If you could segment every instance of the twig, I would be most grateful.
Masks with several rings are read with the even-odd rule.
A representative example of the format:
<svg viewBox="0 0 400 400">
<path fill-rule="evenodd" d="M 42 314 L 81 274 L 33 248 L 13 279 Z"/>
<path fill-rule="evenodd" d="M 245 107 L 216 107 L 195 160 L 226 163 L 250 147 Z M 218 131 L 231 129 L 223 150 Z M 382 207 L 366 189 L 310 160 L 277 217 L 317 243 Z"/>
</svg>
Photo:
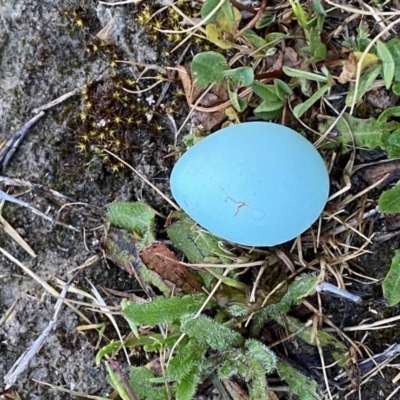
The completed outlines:
<svg viewBox="0 0 400 400">
<path fill-rule="evenodd" d="M 126 391 L 127 391 L 128 395 L 131 400 L 138 400 L 138 398 L 134 392 L 126 376 L 122 370 L 119 365 L 113 358 L 107 356 L 107 360 L 115 371 L 116 371 L 120 378 L 123 384 Z"/>
<path fill-rule="evenodd" d="M 267 5 L 267 0 L 262 0 L 261 6 L 260 7 L 257 13 L 253 18 L 252 20 L 248 22 L 244 28 L 237 32 L 234 36 L 235 39 L 242 35 L 245 30 L 253 28 L 254 26 L 260 18 L 262 14 L 265 10 Z"/>
<path fill-rule="evenodd" d="M 25 124 L 8 140 L 4 146 L 0 151 L 0 167 L 6 168 L 15 152 L 20 144 L 27 134 L 32 126 L 46 113 L 42 111 L 31 119 Z"/>
<path fill-rule="evenodd" d="M 46 104 L 37 108 L 33 109 L 32 112 L 36 114 L 49 109 L 61 103 L 71 97 L 79 93 L 82 90 L 79 88 L 77 88 L 73 90 Z"/>
<path fill-rule="evenodd" d="M 1 190 L 0 191 L 0 199 L 3 200 L 11 202 L 30 209 L 33 213 L 55 224 L 61 225 L 69 229 L 73 230 L 77 232 L 81 232 L 81 230 L 77 228 L 59 221 L 54 220 L 54 219 L 38 210 L 29 204 L 12 196 Z"/>
<path fill-rule="evenodd" d="M 322 282 L 316 286 L 316 291 L 319 292 L 328 292 L 330 293 L 349 300 L 354 302 L 358 304 L 362 303 L 362 298 L 347 291 L 331 284 L 326 282 Z"/>
<path fill-rule="evenodd" d="M 26 351 L 21 355 L 8 372 L 4 377 L 5 389 L 7 389 L 14 385 L 20 374 L 24 372 L 28 366 L 33 357 L 37 354 L 43 345 L 47 337 L 55 326 L 58 320 L 58 316 L 60 312 L 67 292 L 69 287 L 76 275 L 74 275 L 69 282 L 65 284 L 59 298 L 58 299 L 55 306 L 55 312 L 53 317 L 46 328 L 42 333 Z"/>
</svg>

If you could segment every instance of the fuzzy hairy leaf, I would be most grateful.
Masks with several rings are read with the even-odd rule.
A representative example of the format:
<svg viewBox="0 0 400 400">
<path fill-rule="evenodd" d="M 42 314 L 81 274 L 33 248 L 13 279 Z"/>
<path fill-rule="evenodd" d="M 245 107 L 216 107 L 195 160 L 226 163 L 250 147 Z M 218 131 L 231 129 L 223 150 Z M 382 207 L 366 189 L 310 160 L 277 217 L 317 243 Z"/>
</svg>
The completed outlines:
<svg viewBox="0 0 400 400">
<path fill-rule="evenodd" d="M 317 393 L 317 384 L 315 381 L 308 378 L 289 365 L 282 361 L 278 361 L 277 366 L 279 376 L 289 385 L 290 392 L 295 394 L 302 400 L 321 400 L 321 397 Z"/>
<path fill-rule="evenodd" d="M 391 158 L 400 158 L 400 129 L 395 129 L 391 134 L 386 137 L 383 138 L 383 142 L 381 147 L 388 153 L 388 157 Z"/>
<path fill-rule="evenodd" d="M 275 355 L 269 348 L 258 341 L 254 339 L 250 339 L 245 342 L 246 351 L 246 355 L 248 358 L 252 358 L 259 361 L 263 367 L 265 372 L 268 373 L 272 372 L 276 367 L 276 362 L 277 360 Z"/>
<path fill-rule="evenodd" d="M 338 142 L 346 144 L 355 141 L 356 146 L 371 148 L 382 147 L 384 150 L 391 151 L 388 139 L 390 132 L 400 128 L 400 123 L 396 121 L 377 120 L 373 118 L 365 119 L 359 119 L 345 113 L 338 121 L 335 127 L 339 134 L 339 135 L 333 139 Z M 325 123 L 319 125 L 320 132 L 325 132 L 335 119 L 334 117 L 328 117 Z"/>
<path fill-rule="evenodd" d="M 202 263 L 206 257 L 219 256 L 222 263 L 229 263 L 229 261 L 218 245 L 219 239 L 198 226 L 193 220 L 189 218 L 186 214 L 180 212 L 172 214 L 174 215 L 172 216 L 179 219 L 167 228 L 167 234 L 173 245 L 178 249 L 183 252 L 191 263 Z"/>
<path fill-rule="evenodd" d="M 198 367 L 202 364 L 202 360 L 207 347 L 198 343 L 195 339 L 191 339 L 183 346 L 179 348 L 179 349 L 168 365 L 167 374 L 169 378 L 175 381 L 180 381 L 196 367 Z"/>
<path fill-rule="evenodd" d="M 113 225 L 131 232 L 133 232 L 141 238 L 146 240 L 146 243 L 150 243 L 154 241 L 153 228 L 155 214 L 150 207 L 143 203 L 137 202 L 134 203 L 118 202 L 109 205 L 107 215 L 109 222 Z"/>
<path fill-rule="evenodd" d="M 154 326 L 160 323 L 170 323 L 177 320 L 185 315 L 197 312 L 206 298 L 203 294 L 189 296 L 175 297 L 165 299 L 161 297 L 156 297 L 153 301 L 146 303 L 129 303 L 123 310 L 123 316 L 129 321 L 136 324 Z M 212 303 L 208 303 L 208 307 L 212 307 Z"/>
<path fill-rule="evenodd" d="M 380 196 L 378 203 L 379 210 L 384 213 L 389 214 L 393 214 L 400 213 L 400 180 L 396 185 L 388 190 L 384 191 Z"/>
<path fill-rule="evenodd" d="M 260 365 L 256 369 L 258 373 L 255 374 L 249 386 L 249 400 L 258 400 L 267 398 L 268 394 L 268 386 L 267 381 L 265 375 L 262 370 L 261 363 L 257 363 Z M 253 368 L 255 363 L 253 361 Z"/>
<path fill-rule="evenodd" d="M 158 352 L 163 347 L 167 347 L 171 348 L 176 342 L 180 335 L 178 334 L 171 334 L 166 337 L 163 336 L 165 335 L 153 333 L 151 336 L 141 336 L 137 338 L 130 339 L 125 342 L 125 348 L 132 348 L 138 346 L 143 346 L 146 352 Z"/>
<path fill-rule="evenodd" d="M 182 332 L 186 333 L 189 337 L 196 339 L 200 343 L 207 345 L 213 349 L 218 350 L 228 349 L 233 346 L 238 346 L 243 340 L 242 336 L 238 333 L 227 327 L 207 317 L 203 316 L 194 319 L 189 316 L 182 317 L 182 324 L 181 326 Z"/>
<path fill-rule="evenodd" d="M 315 293 L 315 289 L 314 288 L 317 282 L 318 277 L 311 275 L 305 275 L 299 279 L 294 281 L 289 285 L 286 293 L 280 301 L 279 303 L 270 305 L 265 308 L 264 312 L 274 318 L 282 313 L 287 313 L 290 309 L 293 304 L 299 304 L 305 295 L 311 295 Z"/>
<path fill-rule="evenodd" d="M 166 391 L 165 385 L 157 385 L 152 383 L 150 379 L 154 379 L 153 373 L 148 369 L 144 367 L 136 367 L 130 366 L 129 381 L 132 387 L 140 400 L 165 400 L 169 397 Z"/>
<path fill-rule="evenodd" d="M 193 368 L 190 373 L 185 375 L 183 379 L 176 383 L 176 400 L 191 400 L 196 392 L 196 387 L 200 380 L 200 372 L 199 368 Z"/>
<path fill-rule="evenodd" d="M 396 250 L 394 257 L 392 259 L 391 265 L 389 271 L 385 277 L 382 284 L 383 292 L 384 296 L 387 301 L 389 306 L 394 306 L 400 302 L 400 250 Z"/>
</svg>

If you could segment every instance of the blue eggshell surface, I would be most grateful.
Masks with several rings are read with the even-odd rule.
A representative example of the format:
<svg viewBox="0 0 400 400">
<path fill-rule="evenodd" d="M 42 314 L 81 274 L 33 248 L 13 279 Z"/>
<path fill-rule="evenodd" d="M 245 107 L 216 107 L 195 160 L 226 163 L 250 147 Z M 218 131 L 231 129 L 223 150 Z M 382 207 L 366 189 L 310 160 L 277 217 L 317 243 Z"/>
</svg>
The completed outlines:
<svg viewBox="0 0 400 400">
<path fill-rule="evenodd" d="M 309 228 L 317 219 L 325 206 L 329 192 L 329 176 L 324 161 L 313 145 L 297 132 L 279 124 L 264 122 L 249 122 L 235 125 L 223 129 L 207 137 L 188 150 L 178 161 L 174 167 L 170 181 L 173 196 L 182 209 L 194 220 L 213 234 L 234 243 L 251 246 L 272 246 L 291 240 Z"/>
</svg>

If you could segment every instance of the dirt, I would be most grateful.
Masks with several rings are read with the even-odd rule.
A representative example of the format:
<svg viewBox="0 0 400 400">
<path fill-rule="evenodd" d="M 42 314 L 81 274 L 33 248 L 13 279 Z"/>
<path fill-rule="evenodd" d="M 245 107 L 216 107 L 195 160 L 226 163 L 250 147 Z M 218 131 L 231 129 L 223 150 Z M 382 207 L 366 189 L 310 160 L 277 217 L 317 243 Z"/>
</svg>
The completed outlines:
<svg viewBox="0 0 400 400">
<path fill-rule="evenodd" d="M 82 97 L 77 95 L 49 110 L 30 132 L 3 175 L 51 188 L 65 195 L 71 203 L 82 203 L 64 207 L 58 217 L 63 223 L 86 229 L 86 236 L 60 225 L 54 226 L 27 210 L 7 202 L 1 214 L 35 251 L 38 257 L 32 258 L 3 232 L 0 236 L 0 246 L 40 277 L 55 287 L 55 277 L 65 281 L 71 277 L 71 271 L 95 253 L 98 248 L 105 205 L 113 201 L 143 200 L 160 212 L 167 214 L 168 208 L 164 200 L 129 171 L 114 173 L 94 155 L 79 153 L 77 132 L 71 127 L 82 109 Z M 87 46 L 95 40 L 95 35 L 111 18 L 108 10 L 93 1 L 72 0 L 61 5 L 49 0 L 13 1 L 0 0 L 0 142 L 6 139 L 33 116 L 32 110 L 70 91 L 81 87 L 105 74 L 104 85 L 109 78 L 109 60 L 106 56 L 87 53 Z M 70 308 L 64 307 L 55 331 L 50 334 L 44 345 L 12 388 L 23 399 L 68 399 L 72 396 L 56 391 L 36 381 L 42 381 L 88 394 L 105 396 L 111 392 L 104 367 L 95 365 L 94 358 L 99 345 L 98 336 L 94 331 L 83 333 L 75 329 L 86 323 Z M 55 299 L 47 295 L 42 287 L 6 257 L 0 256 L 0 318 L 13 306 L 13 312 L 0 327 L 0 392 L 3 387 L 3 378 L 18 358 L 46 328 L 54 313 Z M 128 154 L 128 161 L 168 195 L 169 161 L 163 158 L 168 152 L 167 145 L 174 142 L 174 134 L 169 126 L 156 136 L 146 123 L 135 129 L 135 150 Z M 370 322 L 396 315 L 400 307 L 386 308 L 379 284 L 365 285 L 354 283 L 354 289 L 371 296 L 358 306 L 343 300 L 327 299 L 326 312 L 338 326 L 355 326 L 368 318 Z M 143 30 L 134 23 L 135 5 L 125 6 L 123 26 L 115 44 L 127 59 L 138 62 L 155 63 L 163 58 L 146 38 Z M 127 292 L 137 287 L 135 281 L 122 270 L 97 262 L 84 270 L 75 285 L 90 292 L 89 281 L 99 288 L 103 286 Z M 370 247 L 371 253 L 357 260 L 368 276 L 382 280 L 388 269 L 393 252 L 400 246 L 399 239 L 381 245 L 375 244 Z M 365 332 L 352 333 L 353 339 L 365 342 L 373 353 L 380 353 L 389 345 L 400 341 L 400 329 L 396 325 L 390 329 L 370 331 L 364 339 Z M 362 388 L 362 398 L 385 399 L 396 387 L 390 381 L 397 373 L 397 369 L 386 369 L 383 377 L 377 375 Z M 41 192 L 12 187 L 13 194 L 55 217 L 60 205 L 41 196 Z M 93 324 L 105 321 L 101 315 L 80 308 Z M 85 17 L 83 28 L 79 26 L 79 17 L 73 15 L 73 9 Z M 110 339 L 107 334 L 99 343 L 104 344 Z M 133 67 L 126 73 L 136 73 Z"/>
<path fill-rule="evenodd" d="M 0 246 L 40 277 L 55 286 L 54 278 L 66 281 L 71 277 L 70 271 L 96 252 L 101 234 L 103 207 L 113 201 L 142 200 L 162 212 L 165 207 L 164 201 L 137 178 L 128 172 L 114 173 L 90 153 L 81 155 L 77 148 L 77 135 L 68 126 L 82 110 L 82 100 L 79 94 L 49 110 L 30 132 L 18 150 L 11 163 L 3 172 L 4 176 L 29 182 L 57 190 L 68 198 L 67 202 L 87 203 L 99 208 L 75 205 L 66 206 L 58 216 L 61 221 L 79 228 L 96 229 L 87 232 L 85 245 L 82 234 L 60 226 L 53 226 L 25 209 L 8 203 L 4 206 L 2 215 L 33 249 L 38 257 L 32 258 L 3 232 L 0 236 Z M 6 139 L 33 116 L 32 110 L 92 81 L 105 73 L 108 80 L 109 60 L 101 55 L 94 57 L 86 52 L 87 45 L 95 41 L 95 35 L 110 18 L 106 7 L 99 7 L 95 1 L 59 3 L 43 0 L 26 2 L 26 0 L 11 2 L 0 1 L 0 142 Z M 74 330 L 84 323 L 73 310 L 64 307 L 55 333 L 50 334 L 43 347 L 13 388 L 23 399 L 64 399 L 72 397 L 36 383 L 33 379 L 59 385 L 87 394 L 105 395 L 111 391 L 103 367 L 97 367 L 94 362 L 98 337 L 94 334 L 87 335 Z M 0 265 L 0 316 L 4 315 L 14 304 L 13 312 L 6 322 L 0 326 L 0 388 L 3 387 L 3 378 L 12 365 L 46 327 L 54 314 L 55 299 L 45 295 L 45 290 L 15 264 L 2 255 Z M 165 181 L 161 176 L 167 169 L 162 160 L 166 150 L 158 144 L 163 140 L 172 142 L 169 130 L 154 141 L 144 123 L 135 132 L 135 139 L 141 150 L 132 152 L 128 161 L 163 190 L 168 190 Z M 133 24 L 133 6 L 128 6 L 125 27 L 114 46 L 122 48 L 127 59 L 139 62 L 155 62 L 157 53 L 145 43 L 143 32 Z M 118 290 L 130 291 L 137 285 L 125 272 L 99 262 L 85 269 L 76 285 L 89 291 L 89 281 L 97 287 L 106 286 Z M 54 217 L 61 205 L 45 199 L 40 193 L 22 188 L 11 188 L 13 195 L 21 194 L 21 199 Z M 73 10 L 78 10 L 85 18 L 85 28 L 78 27 Z M 103 322 L 103 318 L 97 314 L 85 313 L 92 322 Z M 107 343 L 107 335 L 101 343 Z"/>
</svg>

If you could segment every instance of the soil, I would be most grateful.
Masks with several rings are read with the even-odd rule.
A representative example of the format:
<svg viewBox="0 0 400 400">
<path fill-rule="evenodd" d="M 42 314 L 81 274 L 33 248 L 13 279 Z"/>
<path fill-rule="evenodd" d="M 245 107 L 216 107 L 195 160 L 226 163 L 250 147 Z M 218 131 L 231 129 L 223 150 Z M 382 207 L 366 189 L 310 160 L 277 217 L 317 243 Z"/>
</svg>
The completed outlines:
<svg viewBox="0 0 400 400">
<path fill-rule="evenodd" d="M 73 122 L 82 110 L 82 99 L 79 94 L 49 110 L 30 132 L 3 173 L 7 177 L 54 189 L 63 194 L 72 205 L 64 207 L 57 217 L 61 205 L 42 196 L 40 190 L 29 190 L 25 187 L 12 188 L 11 193 L 65 223 L 86 231 L 86 236 L 60 225 L 53 225 L 28 210 L 10 203 L 4 205 L 2 215 L 38 255 L 34 259 L 2 231 L 0 238 L 0 246 L 40 277 L 56 287 L 55 278 L 67 282 L 73 269 L 82 264 L 98 250 L 105 206 L 114 201 L 144 201 L 162 214 L 168 215 L 168 206 L 162 198 L 138 178 L 127 171 L 113 172 L 94 155 L 78 152 L 78 140 Z M 95 41 L 95 35 L 110 19 L 109 11 L 95 1 L 72 0 L 63 4 L 48 0 L 15 0 L 11 2 L 0 0 L 0 142 L 7 139 L 34 115 L 31 110 L 105 75 L 105 86 L 110 76 L 108 58 L 87 53 L 87 46 Z M 42 381 L 92 395 L 107 396 L 111 391 L 104 368 L 94 364 L 94 357 L 99 346 L 111 339 L 107 332 L 100 344 L 94 331 L 84 333 L 75 329 L 85 323 L 74 310 L 64 306 L 58 324 L 11 390 L 25 400 L 42 399 L 69 399 L 73 396 L 52 389 L 36 381 Z M 3 389 L 3 378 L 18 358 L 46 328 L 54 313 L 55 299 L 47 295 L 42 287 L 5 256 L 0 256 L 0 318 L 13 307 L 13 312 L 0 327 L 0 394 Z M 167 194 L 170 163 L 163 158 L 168 152 L 167 145 L 174 143 L 174 134 L 169 126 L 158 135 L 145 123 L 135 130 L 135 150 L 128 154 L 128 161 Z M 369 285 L 355 284 L 353 289 L 371 296 L 360 305 L 355 305 L 344 300 L 326 298 L 326 313 L 339 326 L 355 326 L 367 319 L 371 322 L 397 315 L 400 307 L 386 308 L 379 283 Z M 162 57 L 150 43 L 142 29 L 134 23 L 135 5 L 124 7 L 125 20 L 115 43 L 126 59 L 142 63 L 162 63 Z M 122 291 L 134 290 L 138 284 L 124 271 L 99 261 L 84 270 L 74 285 L 89 292 L 91 283 L 100 290 L 102 286 Z M 399 238 L 383 244 L 374 244 L 368 249 L 372 252 L 356 260 L 368 276 L 382 280 L 388 270 L 393 253 L 400 245 Z M 354 340 L 364 341 L 373 353 L 381 353 L 390 345 L 400 341 L 400 327 L 396 323 L 392 328 L 374 331 L 349 333 Z M 398 370 L 389 368 L 362 387 L 362 399 L 384 399 L 396 388 L 392 381 Z M 92 323 L 108 322 L 99 314 L 89 311 L 79 308 Z M 82 29 L 73 10 L 78 10 L 84 17 Z M 356 399 L 359 395 L 351 395 L 348 399 Z M 128 73 L 136 73 L 132 66 Z"/>
</svg>

